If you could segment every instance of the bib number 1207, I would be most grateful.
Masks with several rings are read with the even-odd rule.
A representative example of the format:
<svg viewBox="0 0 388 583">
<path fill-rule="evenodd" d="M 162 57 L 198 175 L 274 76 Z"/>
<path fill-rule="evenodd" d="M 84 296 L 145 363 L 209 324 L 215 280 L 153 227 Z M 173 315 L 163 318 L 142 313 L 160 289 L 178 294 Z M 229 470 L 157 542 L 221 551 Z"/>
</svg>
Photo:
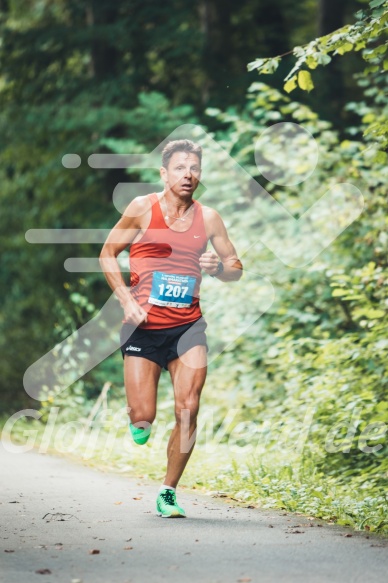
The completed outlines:
<svg viewBox="0 0 388 583">
<path fill-rule="evenodd" d="M 164 285 L 166 284 L 159 284 L 159 294 L 160 296 L 171 297 L 179 298 L 183 299 L 187 293 L 189 287 L 185 286 L 175 285 L 170 284 Z"/>
<path fill-rule="evenodd" d="M 153 277 L 151 291 L 149 299 L 149 303 L 160 306 L 164 306 L 181 308 L 190 306 L 193 300 L 194 288 L 195 288 L 196 278 L 191 276 L 175 274 L 168 274 L 161 272 L 154 272 Z"/>
</svg>

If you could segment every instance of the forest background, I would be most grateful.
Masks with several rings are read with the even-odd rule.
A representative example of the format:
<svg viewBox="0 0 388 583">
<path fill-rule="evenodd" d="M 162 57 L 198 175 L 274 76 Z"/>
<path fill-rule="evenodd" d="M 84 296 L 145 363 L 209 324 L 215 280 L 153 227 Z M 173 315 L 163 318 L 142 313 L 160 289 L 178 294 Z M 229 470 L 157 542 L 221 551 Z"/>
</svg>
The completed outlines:
<svg viewBox="0 0 388 583">
<path fill-rule="evenodd" d="M 97 257 L 101 244 L 32 245 L 24 237 L 29 229 L 110 229 L 120 217 L 111 197 L 118 183 L 158 182 L 157 171 L 90 168 L 85 161 L 93 153 L 149 153 L 181 124 L 199 124 L 280 203 L 297 219 L 332 186 L 347 181 L 359 188 L 365 200 L 362 214 L 313 260 L 305 246 L 306 262 L 292 267 L 282 262 L 265 244 L 252 244 L 247 234 L 276 229 L 284 248 L 292 247 L 295 233 L 277 217 L 262 219 L 263 200 L 248 189 L 238 192 L 228 183 L 208 200 L 223 215 L 236 246 L 249 250 L 244 265 L 273 284 L 275 301 L 248 328 L 239 309 L 257 294 L 261 286 L 248 278 L 246 285 L 218 286 L 205 277 L 203 296 L 222 299 L 216 325 L 209 332 L 210 341 L 219 346 L 220 356 L 211 364 L 201 411 L 204 420 L 212 418 L 212 434 L 202 433 L 182 484 L 233 497 L 243 503 L 298 511 L 362 529 L 387 532 L 387 352 L 387 156 L 387 38 L 388 2 L 382 0 L 253 0 L 201 0 L 197 2 L 142 0 L 0 0 L 0 51 L 1 297 L 0 338 L 2 423 L 16 442 L 35 435 L 39 447 L 53 409 L 58 416 L 47 447 L 119 471 L 160 479 L 164 470 L 156 462 L 173 420 L 173 399 L 167 373 L 162 378 L 155 440 L 140 451 L 127 442 L 121 357 L 118 350 L 61 393 L 47 386 L 41 402 L 27 396 L 22 379 L 27 368 L 96 315 L 111 294 L 101 272 L 68 272 L 63 265 L 68 257 Z M 280 121 L 298 123 L 313 135 L 319 146 L 319 162 L 312 176 L 301 184 L 283 188 L 265 180 L 254 163 L 254 144 L 265 129 Z M 82 364 L 83 355 L 70 346 L 59 356 L 73 366 Z M 37 409 L 39 419 L 25 417 L 10 425 L 9 416 L 24 408 Z M 76 168 L 65 168 L 61 160 L 68 153 L 78 154 L 83 162 Z M 74 445 L 74 432 L 82 425 L 85 439 Z M 105 448 L 112 427 L 118 427 L 117 439 Z M 217 173 L 219 161 L 216 155 L 210 164 Z M 84 444 L 94 434 L 94 446 Z"/>
</svg>

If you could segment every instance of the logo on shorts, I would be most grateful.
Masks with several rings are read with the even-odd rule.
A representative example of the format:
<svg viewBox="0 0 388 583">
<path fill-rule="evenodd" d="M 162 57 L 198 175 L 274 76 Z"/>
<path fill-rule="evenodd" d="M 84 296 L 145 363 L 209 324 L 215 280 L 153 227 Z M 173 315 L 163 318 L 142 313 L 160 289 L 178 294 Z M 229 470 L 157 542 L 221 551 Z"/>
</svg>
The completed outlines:
<svg viewBox="0 0 388 583">
<path fill-rule="evenodd" d="M 201 236 L 199 235 L 194 235 L 194 238 L 198 238 Z"/>
<path fill-rule="evenodd" d="M 133 345 L 128 345 L 130 346 L 126 347 L 126 351 L 130 351 L 128 350 L 139 352 L 137 351 L 141 351 L 141 348 L 132 346 Z"/>
</svg>

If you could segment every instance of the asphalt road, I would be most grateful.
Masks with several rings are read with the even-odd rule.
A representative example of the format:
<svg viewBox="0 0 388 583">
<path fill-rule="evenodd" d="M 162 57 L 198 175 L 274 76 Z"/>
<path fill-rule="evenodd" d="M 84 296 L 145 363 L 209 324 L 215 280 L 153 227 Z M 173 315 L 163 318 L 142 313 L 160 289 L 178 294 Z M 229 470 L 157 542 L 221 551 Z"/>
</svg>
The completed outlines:
<svg viewBox="0 0 388 583">
<path fill-rule="evenodd" d="M 388 540 L 330 525 L 298 515 L 260 509 L 234 508 L 226 501 L 178 489 L 178 500 L 186 510 L 188 517 L 184 519 L 163 519 L 155 515 L 155 501 L 158 485 L 95 470 L 61 458 L 32 452 L 21 454 L 10 453 L 0 446 L 1 487 L 0 492 L 0 580 L 5 583 L 43 582 L 86 583 L 157 583 L 161 582 L 220 583 L 251 582 L 270 583 L 338 583 L 386 583 L 388 579 Z"/>
</svg>

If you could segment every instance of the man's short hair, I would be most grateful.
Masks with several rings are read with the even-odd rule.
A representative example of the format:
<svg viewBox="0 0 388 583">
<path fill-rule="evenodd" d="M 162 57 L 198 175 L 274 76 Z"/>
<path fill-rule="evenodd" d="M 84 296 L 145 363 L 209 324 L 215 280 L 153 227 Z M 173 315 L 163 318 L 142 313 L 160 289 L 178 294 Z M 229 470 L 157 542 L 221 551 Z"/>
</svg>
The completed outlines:
<svg viewBox="0 0 388 583">
<path fill-rule="evenodd" d="M 162 152 L 162 164 L 164 168 L 167 168 L 170 160 L 172 156 L 175 152 L 184 152 L 196 154 L 198 157 L 201 164 L 202 158 L 202 149 L 200 145 L 193 142 L 187 139 L 181 139 L 168 142 L 164 148 Z"/>
</svg>

